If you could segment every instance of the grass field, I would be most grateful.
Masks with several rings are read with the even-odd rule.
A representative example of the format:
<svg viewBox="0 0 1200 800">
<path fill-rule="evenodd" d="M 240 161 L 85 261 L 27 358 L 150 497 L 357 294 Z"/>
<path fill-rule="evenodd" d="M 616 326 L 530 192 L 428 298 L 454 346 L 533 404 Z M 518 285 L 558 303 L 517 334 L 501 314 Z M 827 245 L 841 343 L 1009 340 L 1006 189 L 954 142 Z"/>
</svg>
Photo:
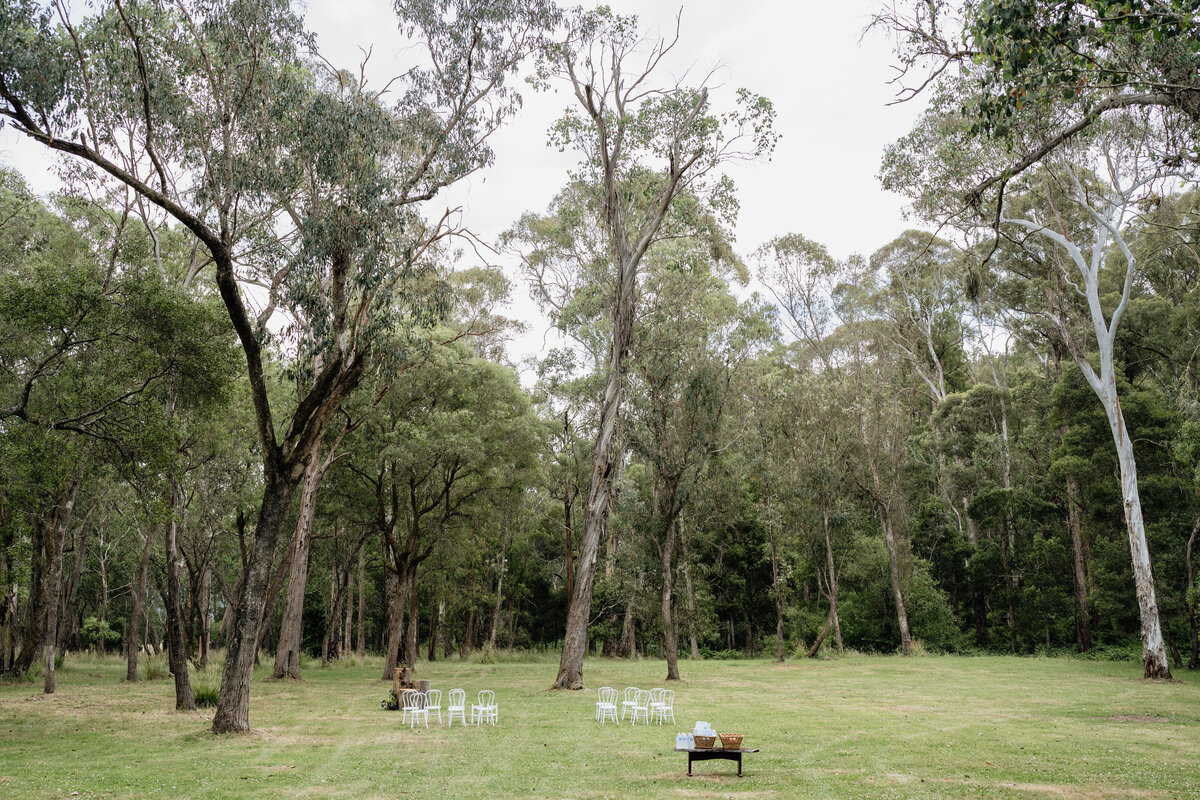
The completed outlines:
<svg viewBox="0 0 1200 800">
<path fill-rule="evenodd" d="M 207 731 L 212 712 L 175 713 L 170 680 L 124 684 L 121 661 L 68 658 L 54 696 L 42 696 L 40 682 L 0 684 L 0 798 L 447 798 L 625 798 L 674 797 L 887 798 L 1200 798 L 1200 680 L 1193 674 L 1167 685 L 1138 681 L 1141 665 L 1044 658 L 858 657 L 777 665 L 764 661 L 684 662 L 676 702 L 677 726 L 599 726 L 593 719 L 596 686 L 659 686 L 666 667 L 658 661 L 589 660 L 584 667 L 588 692 L 548 692 L 558 659 L 504 659 L 494 664 L 452 661 L 418 665 L 437 688 L 495 689 L 501 711 L 498 728 L 401 728 L 399 713 L 380 709 L 388 685 L 378 679 L 380 661 L 327 669 L 306 663 L 301 683 L 256 679 L 248 735 L 216 737 Z M 689 729 L 700 718 L 722 731 L 745 733 L 744 746 L 763 750 L 745 757 L 745 777 L 739 779 L 732 761 L 699 762 L 689 780 L 684 755 L 672 752 L 675 731 Z"/>
</svg>

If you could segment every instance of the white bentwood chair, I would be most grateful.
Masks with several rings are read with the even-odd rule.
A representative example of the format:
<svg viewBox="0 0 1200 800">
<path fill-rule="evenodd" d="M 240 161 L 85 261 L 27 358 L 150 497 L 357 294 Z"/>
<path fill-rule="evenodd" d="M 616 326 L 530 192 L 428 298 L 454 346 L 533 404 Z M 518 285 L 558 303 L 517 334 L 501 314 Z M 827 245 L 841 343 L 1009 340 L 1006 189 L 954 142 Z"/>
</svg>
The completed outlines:
<svg viewBox="0 0 1200 800">
<path fill-rule="evenodd" d="M 650 693 L 648 690 L 638 689 L 632 708 L 632 720 L 633 724 L 637 723 L 639 718 L 649 724 L 649 703 Z"/>
<path fill-rule="evenodd" d="M 448 727 L 452 727 L 454 716 L 458 715 L 463 725 L 467 724 L 465 713 L 465 691 L 460 688 L 449 690 L 448 697 Z"/>
<path fill-rule="evenodd" d="M 611 717 L 613 721 L 619 725 L 620 723 L 617 712 L 617 702 L 618 694 L 616 689 L 611 687 L 601 687 L 598 691 L 598 700 L 596 706 L 596 719 L 603 724 L 608 717 Z"/>
<path fill-rule="evenodd" d="M 653 690 L 650 705 L 650 715 L 651 719 L 656 721 L 660 724 L 664 723 L 668 718 L 672 724 L 675 724 L 675 719 L 673 711 L 674 691 L 669 689 L 654 690 L 661 693 L 656 701 Z"/>
<path fill-rule="evenodd" d="M 471 718 L 472 723 L 481 725 L 486 721 L 495 726 L 498 720 L 498 709 L 495 699 L 495 693 L 491 690 L 481 690 L 477 697 L 477 703 L 472 705 Z"/>
<path fill-rule="evenodd" d="M 437 689 L 430 689 L 427 693 L 427 705 L 426 709 L 429 715 L 436 714 L 439 723 L 443 722 L 441 707 L 442 690 Z"/>
<path fill-rule="evenodd" d="M 422 720 L 428 729 L 428 699 L 426 694 L 419 691 L 411 690 L 402 693 L 402 724 L 407 721 L 412 729 L 418 720 Z"/>
<path fill-rule="evenodd" d="M 627 712 L 631 713 L 635 703 L 637 692 L 640 690 L 636 687 L 625 687 L 623 694 L 623 701 L 621 707 L 621 719 L 623 720 Z"/>
</svg>

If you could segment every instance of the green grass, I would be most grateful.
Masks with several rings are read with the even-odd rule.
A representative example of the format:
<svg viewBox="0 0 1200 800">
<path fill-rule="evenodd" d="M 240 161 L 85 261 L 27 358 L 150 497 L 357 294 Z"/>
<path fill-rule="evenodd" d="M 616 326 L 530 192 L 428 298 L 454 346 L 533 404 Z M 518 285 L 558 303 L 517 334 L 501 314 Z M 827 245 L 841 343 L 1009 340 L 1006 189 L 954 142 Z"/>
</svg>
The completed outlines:
<svg viewBox="0 0 1200 800">
<path fill-rule="evenodd" d="M 588 692 L 548 692 L 558 661 L 553 657 L 419 664 L 419 674 L 440 688 L 495 689 L 501 710 L 497 728 L 431 726 L 427 731 L 400 727 L 400 714 L 379 709 L 389 685 L 379 680 L 380 661 L 321 669 L 318 662 L 304 662 L 302 683 L 256 679 L 248 735 L 216 737 L 207 732 L 211 711 L 175 713 L 171 681 L 125 684 L 122 662 L 71 656 L 58 676 L 58 694 L 43 697 L 38 683 L 0 683 L 0 798 L 165 798 L 546 798 L 755 797 L 804 798 L 1200 798 L 1200 679 L 1184 672 L 1181 683 L 1157 684 L 1138 680 L 1139 665 L 1049 658 L 857 657 L 776 665 L 763 661 L 684 662 L 677 690 L 677 726 L 599 726 L 593 719 L 596 686 L 662 685 L 662 662 L 591 659 L 584 666 Z M 745 733 L 744 746 L 763 750 L 745 757 L 745 778 L 737 779 L 732 762 L 699 762 L 689 780 L 684 755 L 671 752 L 676 730 L 689 729 L 700 718 L 722 731 Z"/>
</svg>

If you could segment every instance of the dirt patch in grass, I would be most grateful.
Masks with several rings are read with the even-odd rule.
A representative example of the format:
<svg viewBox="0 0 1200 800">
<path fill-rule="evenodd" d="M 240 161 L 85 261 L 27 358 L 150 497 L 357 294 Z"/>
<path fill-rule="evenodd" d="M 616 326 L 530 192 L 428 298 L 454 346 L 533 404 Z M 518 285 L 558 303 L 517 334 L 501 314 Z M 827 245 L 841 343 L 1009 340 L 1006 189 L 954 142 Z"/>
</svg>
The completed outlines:
<svg viewBox="0 0 1200 800">
<path fill-rule="evenodd" d="M 1119 715 L 1115 716 L 1107 716 L 1099 717 L 1099 720 L 1117 722 L 1151 722 L 1155 723 L 1166 722 L 1171 722 L 1170 718 L 1157 716 L 1141 715 Z"/>
</svg>

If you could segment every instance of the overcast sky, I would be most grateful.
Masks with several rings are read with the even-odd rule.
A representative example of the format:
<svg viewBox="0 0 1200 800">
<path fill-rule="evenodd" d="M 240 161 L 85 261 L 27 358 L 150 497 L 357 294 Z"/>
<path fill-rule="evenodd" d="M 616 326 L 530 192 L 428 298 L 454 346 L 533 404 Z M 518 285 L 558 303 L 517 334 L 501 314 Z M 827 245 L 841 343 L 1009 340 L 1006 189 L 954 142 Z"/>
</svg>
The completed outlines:
<svg viewBox="0 0 1200 800">
<path fill-rule="evenodd" d="M 736 232 L 738 251 L 744 256 L 775 235 L 796 232 L 827 245 L 835 256 L 873 252 L 907 227 L 902 217 L 903 199 L 882 191 L 876 178 L 884 146 L 907 132 L 920 109 L 914 104 L 891 105 L 891 42 L 880 33 L 862 34 L 880 0 L 840 0 L 832 3 L 809 0 L 685 0 L 676 59 L 670 66 L 675 73 L 691 67 L 700 76 L 719 64 L 712 101 L 716 109 L 729 106 L 734 91 L 742 86 L 772 99 L 777 111 L 777 131 L 783 134 L 772 160 L 732 166 L 741 206 Z M 496 165 L 434 201 L 430 211 L 461 204 L 465 224 L 485 239 L 494 238 L 526 210 L 544 210 L 577 159 L 546 146 L 546 129 L 573 98 L 565 88 L 544 95 L 526 90 L 523 112 L 493 139 Z M 388 0 L 311 0 L 306 18 L 324 55 L 337 66 L 354 67 L 361 59 L 360 48 L 373 47 L 371 73 L 381 78 L 404 71 L 411 64 Z M 51 192 L 55 185 L 43 153 L 6 130 L 0 133 L 0 160 L 23 171 L 36 192 Z M 615 12 L 638 14 L 644 31 L 671 34 L 682 0 L 610 0 Z M 541 348 L 546 327 L 527 302 L 516 302 L 510 314 L 529 318 L 531 333 L 513 346 L 514 359 Z"/>
</svg>

